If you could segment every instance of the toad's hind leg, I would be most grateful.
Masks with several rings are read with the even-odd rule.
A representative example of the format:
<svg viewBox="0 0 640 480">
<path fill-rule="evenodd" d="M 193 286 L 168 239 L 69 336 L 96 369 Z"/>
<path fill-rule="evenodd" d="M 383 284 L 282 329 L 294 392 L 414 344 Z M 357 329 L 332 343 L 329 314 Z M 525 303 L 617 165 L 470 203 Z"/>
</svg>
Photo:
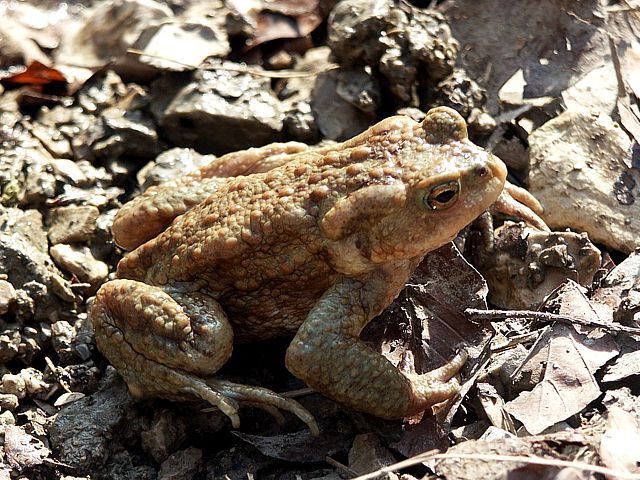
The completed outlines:
<svg viewBox="0 0 640 480">
<path fill-rule="evenodd" d="M 151 286 L 133 280 L 119 279 L 104 284 L 96 295 L 91 312 L 97 346 L 123 377 L 133 395 L 140 397 L 157 397 L 173 400 L 186 400 L 203 399 L 218 408 L 229 417 L 235 429 L 239 426 L 238 401 L 261 405 L 268 410 L 273 407 L 289 410 L 310 426 L 312 431 L 318 432 L 313 417 L 296 402 L 262 388 L 242 385 L 210 378 L 228 359 L 232 353 L 233 331 L 221 306 L 211 297 L 201 292 L 183 292 Z"/>
</svg>

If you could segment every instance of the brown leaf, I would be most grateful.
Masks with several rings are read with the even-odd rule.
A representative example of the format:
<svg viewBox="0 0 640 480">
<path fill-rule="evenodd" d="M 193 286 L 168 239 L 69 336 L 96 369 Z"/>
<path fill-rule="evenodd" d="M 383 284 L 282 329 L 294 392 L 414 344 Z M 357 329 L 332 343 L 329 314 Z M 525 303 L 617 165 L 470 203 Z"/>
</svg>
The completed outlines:
<svg viewBox="0 0 640 480">
<path fill-rule="evenodd" d="M 320 25 L 330 10 L 335 1 L 303 0 L 277 0 L 263 3 L 263 9 L 258 15 L 257 26 L 252 38 L 247 43 L 247 50 L 266 42 L 279 39 L 290 39 L 304 37 L 308 35 Z"/>
<path fill-rule="evenodd" d="M 40 440 L 26 433 L 23 427 L 8 425 L 4 427 L 4 450 L 8 464 L 13 468 L 21 470 L 21 469 L 42 464 L 45 458 L 49 456 L 51 452 Z"/>
<path fill-rule="evenodd" d="M 537 434 L 549 427 L 581 411 L 592 401 L 600 395 L 601 391 L 589 367 L 588 354 L 591 350 L 584 336 L 576 333 L 574 329 L 564 325 L 556 324 L 553 329 L 553 335 L 550 342 L 544 380 L 531 391 L 521 393 L 517 398 L 506 404 L 505 409 L 512 415 L 522 422 L 529 433 Z"/>
<path fill-rule="evenodd" d="M 612 382 L 621 380 L 634 375 L 640 375 L 640 350 L 636 350 L 622 355 L 616 359 L 615 363 L 607 368 L 606 372 L 603 378 L 603 382 Z"/>
<path fill-rule="evenodd" d="M 608 410 L 607 426 L 600 443 L 600 456 L 604 464 L 611 469 L 622 472 L 631 473 L 640 473 L 640 430 L 635 417 L 621 408 L 614 405 Z M 613 479 L 614 477 L 608 476 L 607 478 Z"/>
<path fill-rule="evenodd" d="M 365 328 L 361 337 L 390 360 L 394 365 L 398 365 L 409 351 L 414 355 L 416 372 L 424 373 L 440 366 L 453 355 L 457 346 L 462 343 L 479 345 L 483 337 L 483 331 L 481 327 L 470 322 L 464 312 L 468 308 L 477 308 L 486 309 L 487 286 L 483 278 L 464 258 L 451 243 L 435 251 L 428 254 L 409 280 L 404 290 L 389 308 L 374 320 Z"/>
<path fill-rule="evenodd" d="M 66 85 L 67 81 L 65 77 L 60 71 L 45 65 L 37 61 L 33 61 L 27 68 L 19 73 L 10 75 L 1 79 L 0 82 L 4 87 L 14 87 L 27 85 L 34 86 L 42 86 L 58 82 Z"/>
</svg>

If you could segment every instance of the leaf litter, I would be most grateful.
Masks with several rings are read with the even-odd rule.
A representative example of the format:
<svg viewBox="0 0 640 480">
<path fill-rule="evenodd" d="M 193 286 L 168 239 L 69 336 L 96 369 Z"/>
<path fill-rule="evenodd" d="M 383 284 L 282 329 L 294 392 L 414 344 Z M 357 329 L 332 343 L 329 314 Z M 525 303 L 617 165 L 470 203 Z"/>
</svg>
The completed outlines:
<svg viewBox="0 0 640 480">
<path fill-rule="evenodd" d="M 8 41 L 0 47 L 0 119 L 3 252 L 25 252 L 0 272 L 0 364 L 3 368 L 0 392 L 1 476 L 22 475 L 26 478 L 64 478 L 63 472 L 105 478 L 199 478 L 204 470 L 211 478 L 292 475 L 302 478 L 392 478 L 409 465 L 418 476 L 433 472 L 444 478 L 590 478 L 595 473 L 610 478 L 640 478 L 638 374 L 640 370 L 640 261 L 638 236 L 629 235 L 623 245 L 602 234 L 613 224 L 630 233 L 638 201 L 640 153 L 638 5 L 632 2 L 541 2 L 529 5 L 447 0 L 425 21 L 444 57 L 430 63 L 419 51 L 420 32 L 412 19 L 424 14 L 405 1 L 400 9 L 382 1 L 386 19 L 362 4 L 361 31 L 366 60 L 344 51 L 310 74 L 300 70 L 302 96 L 286 91 L 298 63 L 325 43 L 327 32 L 348 32 L 353 25 L 328 15 L 335 2 L 255 1 L 249 9 L 237 2 L 170 2 L 166 5 L 132 0 L 72 6 L 67 12 L 28 2 L 12 2 L 0 31 Z M 190 122 L 210 122 L 195 126 L 209 132 L 237 119 L 207 119 L 198 104 L 179 104 L 183 131 L 171 131 L 169 100 L 181 92 L 221 88 L 226 96 L 245 87 L 208 85 L 200 70 L 217 69 L 208 56 L 254 64 L 228 64 L 228 71 L 282 79 L 273 93 L 267 82 L 251 87 L 268 92 L 279 123 L 266 127 L 257 120 L 246 131 L 265 131 L 259 142 L 329 138 L 345 126 L 359 128 L 402 107 L 422 108 L 445 103 L 465 111 L 474 140 L 504 154 L 515 180 L 526 183 L 536 151 L 538 162 L 570 151 L 570 175 L 546 174 L 545 185 L 558 183 L 557 202 L 543 201 L 547 214 L 562 218 L 551 238 L 520 225 L 499 225 L 495 232 L 478 222 L 452 243 L 428 255 L 396 302 L 363 331 L 364 340 L 402 370 L 424 372 L 440 365 L 464 344 L 472 355 L 463 372 L 461 395 L 429 415 L 392 423 L 343 410 L 315 393 L 297 391 L 331 432 L 317 442 L 285 418 L 284 430 L 255 413 L 242 422 L 255 426 L 210 445 L 226 428 L 217 414 L 193 409 L 161 416 L 157 402 L 137 404 L 94 352 L 85 303 L 97 285 L 79 281 L 64 257 L 51 261 L 46 231 L 53 228 L 50 208 L 69 208 L 71 230 L 88 204 L 99 210 L 86 244 L 87 259 L 78 274 L 88 276 L 89 266 L 114 265 L 120 255 L 110 242 L 109 226 L 120 201 L 131 197 L 142 169 L 175 168 L 168 178 L 182 174 L 198 152 L 190 151 Z M 600 217 L 583 231 L 563 232 L 569 218 L 585 216 L 571 192 L 582 191 L 591 198 L 597 172 L 609 172 L 608 156 L 616 156 L 618 173 L 604 193 L 612 212 Z M 273 360 L 260 367 L 241 361 L 227 372 L 259 383 L 273 381 L 282 392 L 303 387 L 282 370 L 282 345 L 264 347 Z M 565 135 L 580 122 L 551 122 L 565 111 L 588 123 L 596 117 L 605 127 L 586 140 Z M 603 266 L 610 253 L 619 263 L 608 274 Z M 170 448 L 161 455 L 150 444 L 152 437 Z M 392 83 L 403 78 L 418 79 L 410 89 Z M 46 26 L 34 24 L 35 12 L 45 12 Z M 345 90 L 343 85 L 366 85 L 366 91 Z M 376 24 L 392 37 L 376 38 Z M 499 315 L 487 307 L 510 308 Z M 159 156 L 176 148 L 169 161 Z M 335 49 L 345 39 L 331 38 Z M 198 45 L 182 56 L 186 44 Z M 52 291 L 56 300 L 42 301 Z"/>
</svg>

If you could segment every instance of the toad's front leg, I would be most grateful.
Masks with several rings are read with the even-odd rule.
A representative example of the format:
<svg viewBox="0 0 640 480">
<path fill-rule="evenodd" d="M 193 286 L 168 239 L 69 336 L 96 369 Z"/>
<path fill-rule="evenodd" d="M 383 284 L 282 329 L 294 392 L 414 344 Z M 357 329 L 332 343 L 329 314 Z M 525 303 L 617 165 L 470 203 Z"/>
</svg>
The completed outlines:
<svg viewBox="0 0 640 480">
<path fill-rule="evenodd" d="M 327 291 L 310 312 L 287 351 L 286 363 L 289 370 L 319 392 L 352 409 L 369 413 L 386 419 L 395 419 L 414 415 L 437 403 L 447 400 L 458 392 L 459 384 L 454 377 L 465 362 L 466 356 L 463 352 L 440 368 L 422 375 L 405 375 L 386 359 L 360 341 L 358 336 L 363 326 L 389 304 L 403 287 L 411 268 L 401 265 L 376 272 L 363 280 L 342 278 Z M 398 275 L 398 269 L 405 270 Z"/>
</svg>

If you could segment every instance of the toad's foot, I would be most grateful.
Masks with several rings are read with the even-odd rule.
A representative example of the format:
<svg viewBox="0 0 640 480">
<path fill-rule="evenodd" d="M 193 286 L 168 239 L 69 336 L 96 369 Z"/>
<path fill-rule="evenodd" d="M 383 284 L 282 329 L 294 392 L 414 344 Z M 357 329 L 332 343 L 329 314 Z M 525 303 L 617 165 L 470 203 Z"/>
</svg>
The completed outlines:
<svg viewBox="0 0 640 480">
<path fill-rule="evenodd" d="M 498 212 L 513 217 L 519 218 L 534 227 L 549 232 L 549 228 L 544 221 L 539 215 L 543 212 L 542 206 L 529 192 L 524 189 L 507 182 L 502 193 L 496 202 L 491 207 L 491 212 Z"/>
<path fill-rule="evenodd" d="M 279 415 L 278 409 L 290 412 L 296 416 L 307 425 L 314 436 L 319 435 L 319 428 L 312 414 L 296 401 L 264 388 L 234 383 L 229 381 L 214 379 L 209 379 L 205 382 L 210 388 L 226 397 L 247 405 L 263 409 L 268 412 L 276 418 L 280 422 L 283 416 Z"/>
<path fill-rule="evenodd" d="M 434 405 L 448 400 L 458 394 L 460 387 L 460 382 L 456 377 L 468 358 L 466 350 L 462 350 L 454 356 L 454 358 L 441 367 L 423 374 L 407 373 L 403 374 L 410 380 L 414 390 L 414 396 L 418 399 L 422 399 L 421 405 L 429 404 Z"/>
</svg>

